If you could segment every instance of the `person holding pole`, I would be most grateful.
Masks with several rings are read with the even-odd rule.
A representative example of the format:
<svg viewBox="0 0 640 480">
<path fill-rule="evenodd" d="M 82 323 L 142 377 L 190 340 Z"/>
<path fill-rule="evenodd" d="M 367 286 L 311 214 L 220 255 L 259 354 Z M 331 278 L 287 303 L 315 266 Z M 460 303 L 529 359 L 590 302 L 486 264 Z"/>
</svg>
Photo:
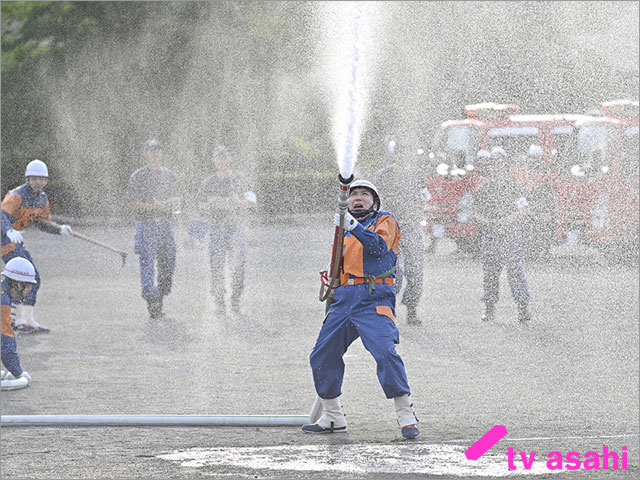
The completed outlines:
<svg viewBox="0 0 640 480">
<path fill-rule="evenodd" d="M 233 156 L 230 150 L 223 145 L 217 145 L 209 155 L 216 172 L 202 182 L 196 197 L 199 218 L 190 222 L 189 235 L 199 240 L 209 233 L 209 259 L 211 275 L 211 291 L 218 309 L 221 313 L 226 311 L 224 270 L 226 262 L 229 261 L 231 278 L 231 309 L 234 314 L 240 314 L 240 301 L 245 285 L 245 269 L 247 242 L 246 235 L 246 214 L 257 202 L 256 194 L 250 190 L 248 177 L 233 167 Z"/>
<path fill-rule="evenodd" d="M 147 164 L 133 173 L 130 178 L 128 188 L 128 198 L 136 219 L 136 230 L 134 244 L 134 250 L 139 256 L 142 297 L 147 303 L 148 311 L 152 319 L 162 318 L 163 298 L 171 292 L 176 261 L 176 246 L 173 233 L 172 221 L 175 214 L 179 213 L 181 201 L 179 196 L 177 179 L 174 173 L 162 166 L 162 144 L 156 139 L 150 139 L 143 145 L 143 154 Z M 157 282 L 156 279 L 156 262 L 157 264 Z"/>
<path fill-rule="evenodd" d="M 14 302 L 22 302 L 36 284 L 36 271 L 31 262 L 21 257 L 15 257 L 7 262 L 2 272 L 1 289 L 1 357 L 2 363 L 7 371 L 2 370 L 0 386 L 2 390 L 6 390 L 24 387 L 31 383 L 31 375 L 22 369 L 17 351 L 17 345 L 12 326 L 11 307 Z"/>
<path fill-rule="evenodd" d="M 34 312 L 37 296 L 40 286 L 40 275 L 30 254 L 24 245 L 22 233 L 32 222 L 40 229 L 49 233 L 58 234 L 68 237 L 72 232 L 70 225 L 58 225 L 51 221 L 51 215 L 50 206 L 47 194 L 43 191 L 48 182 L 49 177 L 47 165 L 43 162 L 37 159 L 30 162 L 27 166 L 25 172 L 26 183 L 8 192 L 1 203 L 1 250 L 2 260 L 6 265 L 12 258 L 21 257 L 26 259 L 35 267 L 35 283 L 29 292 L 22 301 L 14 305 L 14 324 L 16 330 L 25 333 L 49 333 L 49 329 L 39 324 L 34 317 Z"/>
<path fill-rule="evenodd" d="M 347 425 L 340 400 L 344 371 L 343 357 L 351 343 L 360 337 L 364 346 L 376 360 L 378 378 L 387 398 L 394 400 L 397 418 L 403 438 L 410 439 L 418 436 L 417 419 L 414 412 L 404 364 L 395 347 L 399 342 L 399 331 L 395 323 L 395 295 L 394 285 L 401 231 L 393 215 L 380 209 L 381 203 L 377 188 L 372 183 L 365 180 L 357 180 L 350 185 L 348 201 L 348 211 L 344 216 L 345 237 L 340 267 L 340 284 L 333 292 L 333 298 L 310 357 L 310 362 L 316 391 L 321 400 L 323 414 L 316 423 L 304 425 L 302 429 L 307 433 L 337 433 L 346 431 Z M 334 223 L 340 227 L 341 215 L 336 212 Z"/>
</svg>

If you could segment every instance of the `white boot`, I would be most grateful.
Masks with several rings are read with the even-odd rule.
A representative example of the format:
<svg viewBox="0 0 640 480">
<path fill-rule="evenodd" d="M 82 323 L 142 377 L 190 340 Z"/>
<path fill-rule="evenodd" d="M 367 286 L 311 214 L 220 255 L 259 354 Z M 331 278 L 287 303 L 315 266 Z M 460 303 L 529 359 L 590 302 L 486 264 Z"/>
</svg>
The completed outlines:
<svg viewBox="0 0 640 480">
<path fill-rule="evenodd" d="M 323 414 L 317 423 L 324 428 L 330 428 L 333 423 L 333 428 L 339 428 L 346 427 L 346 416 L 344 413 L 339 397 L 332 399 L 322 399 Z"/>
<path fill-rule="evenodd" d="M 25 325 L 25 321 L 23 317 L 23 309 L 24 305 L 20 303 L 18 303 L 11 306 L 11 316 L 14 322 L 15 326 L 21 325 Z"/>
<path fill-rule="evenodd" d="M 14 323 L 14 327 L 16 331 L 24 333 L 34 333 L 37 329 L 30 325 L 26 317 L 24 309 L 26 307 L 21 303 L 12 305 L 11 315 Z"/>
<path fill-rule="evenodd" d="M 34 316 L 34 306 L 30 305 L 23 305 L 23 319 L 26 325 L 32 327 L 35 332 L 50 333 L 50 329 L 46 328 L 35 321 Z"/>
<path fill-rule="evenodd" d="M 394 401 L 398 422 L 402 430 L 403 437 L 408 439 L 417 437 L 419 433 L 416 426 L 418 420 L 413 409 L 413 405 L 409 393 L 398 397 L 394 397 Z"/>
<path fill-rule="evenodd" d="M 394 401 L 398 422 L 401 428 L 410 425 L 414 425 L 419 422 L 416 417 L 413 409 L 413 405 L 409 394 L 406 394 L 399 397 L 394 397 Z"/>
<path fill-rule="evenodd" d="M 347 425 L 345 416 L 339 397 L 331 399 L 322 399 L 322 405 L 323 413 L 319 420 L 314 424 L 309 424 L 302 427 L 303 431 L 310 433 L 333 433 L 346 432 Z"/>
</svg>

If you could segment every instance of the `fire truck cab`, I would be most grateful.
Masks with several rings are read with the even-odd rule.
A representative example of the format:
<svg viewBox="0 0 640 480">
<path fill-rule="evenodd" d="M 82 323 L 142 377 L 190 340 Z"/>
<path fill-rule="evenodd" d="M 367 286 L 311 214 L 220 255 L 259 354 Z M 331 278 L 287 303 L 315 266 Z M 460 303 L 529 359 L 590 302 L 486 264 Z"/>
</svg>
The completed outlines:
<svg viewBox="0 0 640 480">
<path fill-rule="evenodd" d="M 484 180 L 482 176 L 482 163 L 491 160 L 478 158 L 478 152 L 500 146 L 505 150 L 512 165 L 512 177 L 526 188 L 530 201 L 533 221 L 528 224 L 527 237 L 530 251 L 541 253 L 547 251 L 557 236 L 558 208 L 554 182 L 558 172 L 558 165 L 572 158 L 578 135 L 578 123 L 586 119 L 586 115 L 521 115 L 517 105 L 484 103 L 465 106 L 466 119 L 443 122 L 435 137 L 428 159 L 427 188 L 432 195 L 427 205 L 424 224 L 426 233 L 433 238 L 453 238 L 461 251 L 477 252 L 479 248 L 478 230 L 473 221 L 472 210 L 474 192 Z"/>
<path fill-rule="evenodd" d="M 558 176 L 556 182 L 560 223 L 555 240 L 595 246 L 615 256 L 637 255 L 638 242 L 639 174 L 638 109 L 638 101 L 617 100 L 602 103 L 598 115 L 581 119 L 576 126 L 578 130 L 577 143 L 572 155 L 558 162 Z"/>
</svg>

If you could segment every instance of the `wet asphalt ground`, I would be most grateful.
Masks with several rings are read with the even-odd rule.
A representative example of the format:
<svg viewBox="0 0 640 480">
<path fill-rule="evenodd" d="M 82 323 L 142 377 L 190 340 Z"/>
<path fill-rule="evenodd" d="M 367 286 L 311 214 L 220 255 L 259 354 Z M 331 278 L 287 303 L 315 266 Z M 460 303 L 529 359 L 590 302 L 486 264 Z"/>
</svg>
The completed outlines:
<svg viewBox="0 0 640 480">
<path fill-rule="evenodd" d="M 481 322 L 481 267 L 478 260 L 459 254 L 445 241 L 425 262 L 425 288 L 420 308 L 421 326 L 407 326 L 402 305 L 397 312 L 401 343 L 398 348 L 405 362 L 422 435 L 414 442 L 401 441 L 391 401 L 385 399 L 375 374 L 375 363 L 357 340 L 348 352 L 342 398 L 349 424 L 349 433 L 331 436 L 305 435 L 296 427 L 69 427 L 1 426 L 2 478 L 321 478 L 483 478 L 530 473 L 539 478 L 635 478 L 639 472 L 639 373 L 638 274 L 637 265 L 608 264 L 597 252 L 560 246 L 548 260 L 526 263 L 534 320 L 527 328 L 519 325 L 503 272 L 497 320 L 489 324 Z M 50 335 L 19 335 L 18 346 L 23 368 L 33 375 L 31 387 L 1 394 L 1 415 L 308 415 L 315 397 L 308 359 L 323 317 L 324 305 L 318 301 L 319 273 L 327 263 L 332 235 L 331 220 L 295 218 L 269 225 L 254 223 L 250 228 L 246 288 L 240 316 L 217 310 L 209 294 L 209 271 L 206 247 L 188 244 L 183 227 L 177 228 L 178 260 L 173 292 L 165 302 L 166 318 L 152 322 L 140 297 L 137 258 L 132 252 L 133 228 L 78 226 L 75 230 L 131 253 L 122 268 L 119 256 L 80 240 L 27 231 L 24 239 L 42 274 L 42 283 L 36 313 L 38 321 L 52 329 Z M 551 472 L 545 466 L 548 452 L 602 451 L 604 446 L 621 454 L 626 446 L 628 468 Z M 509 433 L 478 462 L 466 461 L 463 451 L 495 425 L 505 425 Z M 531 471 L 516 457 L 517 471 L 507 469 L 507 448 L 537 454 Z"/>
</svg>

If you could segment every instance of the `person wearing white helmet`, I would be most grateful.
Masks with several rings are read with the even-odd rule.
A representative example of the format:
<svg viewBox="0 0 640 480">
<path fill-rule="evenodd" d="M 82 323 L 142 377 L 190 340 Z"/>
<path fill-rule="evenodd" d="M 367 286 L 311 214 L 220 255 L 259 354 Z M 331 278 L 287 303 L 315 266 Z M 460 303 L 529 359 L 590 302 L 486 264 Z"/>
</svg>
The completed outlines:
<svg viewBox="0 0 640 480">
<path fill-rule="evenodd" d="M 2 272 L 1 289 L 1 361 L 8 372 L 2 371 L 2 390 L 13 389 L 14 385 L 25 386 L 31 383 L 31 375 L 22 369 L 17 351 L 17 344 L 12 325 L 11 308 L 17 302 L 22 302 L 36 284 L 36 274 L 34 266 L 26 258 L 16 257 L 7 262 Z M 18 382 L 14 380 L 23 378 L 26 382 Z"/>
<path fill-rule="evenodd" d="M 34 266 L 36 274 L 36 283 L 22 303 L 15 306 L 15 329 L 24 333 L 48 333 L 49 329 L 39 324 L 34 317 L 34 311 L 40 284 L 40 277 L 39 272 L 29 252 L 25 247 L 22 232 L 32 223 L 41 230 L 54 234 L 59 234 L 68 238 L 72 231 L 70 225 L 58 225 L 51 221 L 51 214 L 49 201 L 44 189 L 48 182 L 49 177 L 47 165 L 40 160 L 36 159 L 28 163 L 25 172 L 26 183 L 6 193 L 1 205 L 1 221 L 2 225 L 1 248 L 2 259 L 5 264 L 15 257 L 22 257 L 28 259 Z"/>
<path fill-rule="evenodd" d="M 541 146 L 536 144 L 531 144 L 528 150 L 528 155 L 533 158 L 535 158 L 541 161 L 543 156 L 543 150 Z"/>
<path fill-rule="evenodd" d="M 404 438 L 412 439 L 418 436 L 417 420 L 410 396 L 410 390 L 404 364 L 396 349 L 399 339 L 399 331 L 395 323 L 395 294 L 394 285 L 398 250 L 401 234 L 397 221 L 391 213 L 380 210 L 381 200 L 376 186 L 367 180 L 359 180 L 351 183 L 348 201 L 348 211 L 344 217 L 345 237 L 340 269 L 340 285 L 333 291 L 333 298 L 310 356 L 310 362 L 316 391 L 321 400 L 323 413 L 316 423 L 303 425 L 302 430 L 307 433 L 324 434 L 346 432 L 347 426 L 340 399 L 344 374 L 343 356 L 351 343 L 360 337 L 365 347 L 373 356 L 377 364 L 378 378 L 386 397 L 394 400 L 397 420 Z M 340 213 L 334 215 L 334 223 L 340 227 Z"/>
<path fill-rule="evenodd" d="M 482 299 L 485 304 L 485 311 L 481 318 L 484 322 L 495 320 L 495 307 L 499 297 L 499 281 L 502 270 L 506 267 L 508 279 L 512 295 L 516 303 L 518 312 L 518 321 L 522 324 L 527 324 L 531 319 L 528 307 L 530 296 L 524 270 L 524 248 L 522 234 L 522 224 L 527 220 L 529 204 L 523 188 L 511 179 L 510 168 L 507 155 L 502 147 L 494 147 L 491 151 L 491 157 L 483 164 L 482 173 L 485 180 L 475 193 L 472 214 L 481 232 L 481 247 L 483 270 L 483 294 Z"/>
<path fill-rule="evenodd" d="M 430 196 L 425 184 L 425 172 L 421 171 L 418 162 L 417 149 L 408 147 L 404 144 L 399 144 L 394 144 L 393 150 L 388 149 L 387 160 L 387 165 L 376 173 L 375 180 L 376 185 L 385 191 L 385 208 L 393 212 L 402 229 L 402 235 L 399 249 L 398 268 L 396 279 L 396 291 L 399 295 L 403 282 L 405 286 L 401 299 L 401 303 L 406 306 L 406 320 L 409 325 L 418 325 L 422 323 L 418 316 L 418 307 L 420 303 L 423 289 L 425 246 L 425 232 L 421 223 L 424 213 L 424 207 Z M 432 239 L 431 245 L 435 248 L 435 239 Z"/>
<path fill-rule="evenodd" d="M 178 180 L 174 173 L 162 165 L 163 159 L 163 150 L 161 142 L 156 139 L 149 139 L 143 146 L 143 156 L 147 164 L 134 172 L 129 179 L 127 197 L 136 220 L 136 230 L 134 242 L 134 250 L 139 256 L 141 292 L 142 298 L 146 301 L 149 314 L 153 320 L 163 317 L 163 298 L 171 292 L 176 264 L 176 246 L 174 238 L 172 222 L 180 211 L 181 200 L 179 194 Z"/>
</svg>

